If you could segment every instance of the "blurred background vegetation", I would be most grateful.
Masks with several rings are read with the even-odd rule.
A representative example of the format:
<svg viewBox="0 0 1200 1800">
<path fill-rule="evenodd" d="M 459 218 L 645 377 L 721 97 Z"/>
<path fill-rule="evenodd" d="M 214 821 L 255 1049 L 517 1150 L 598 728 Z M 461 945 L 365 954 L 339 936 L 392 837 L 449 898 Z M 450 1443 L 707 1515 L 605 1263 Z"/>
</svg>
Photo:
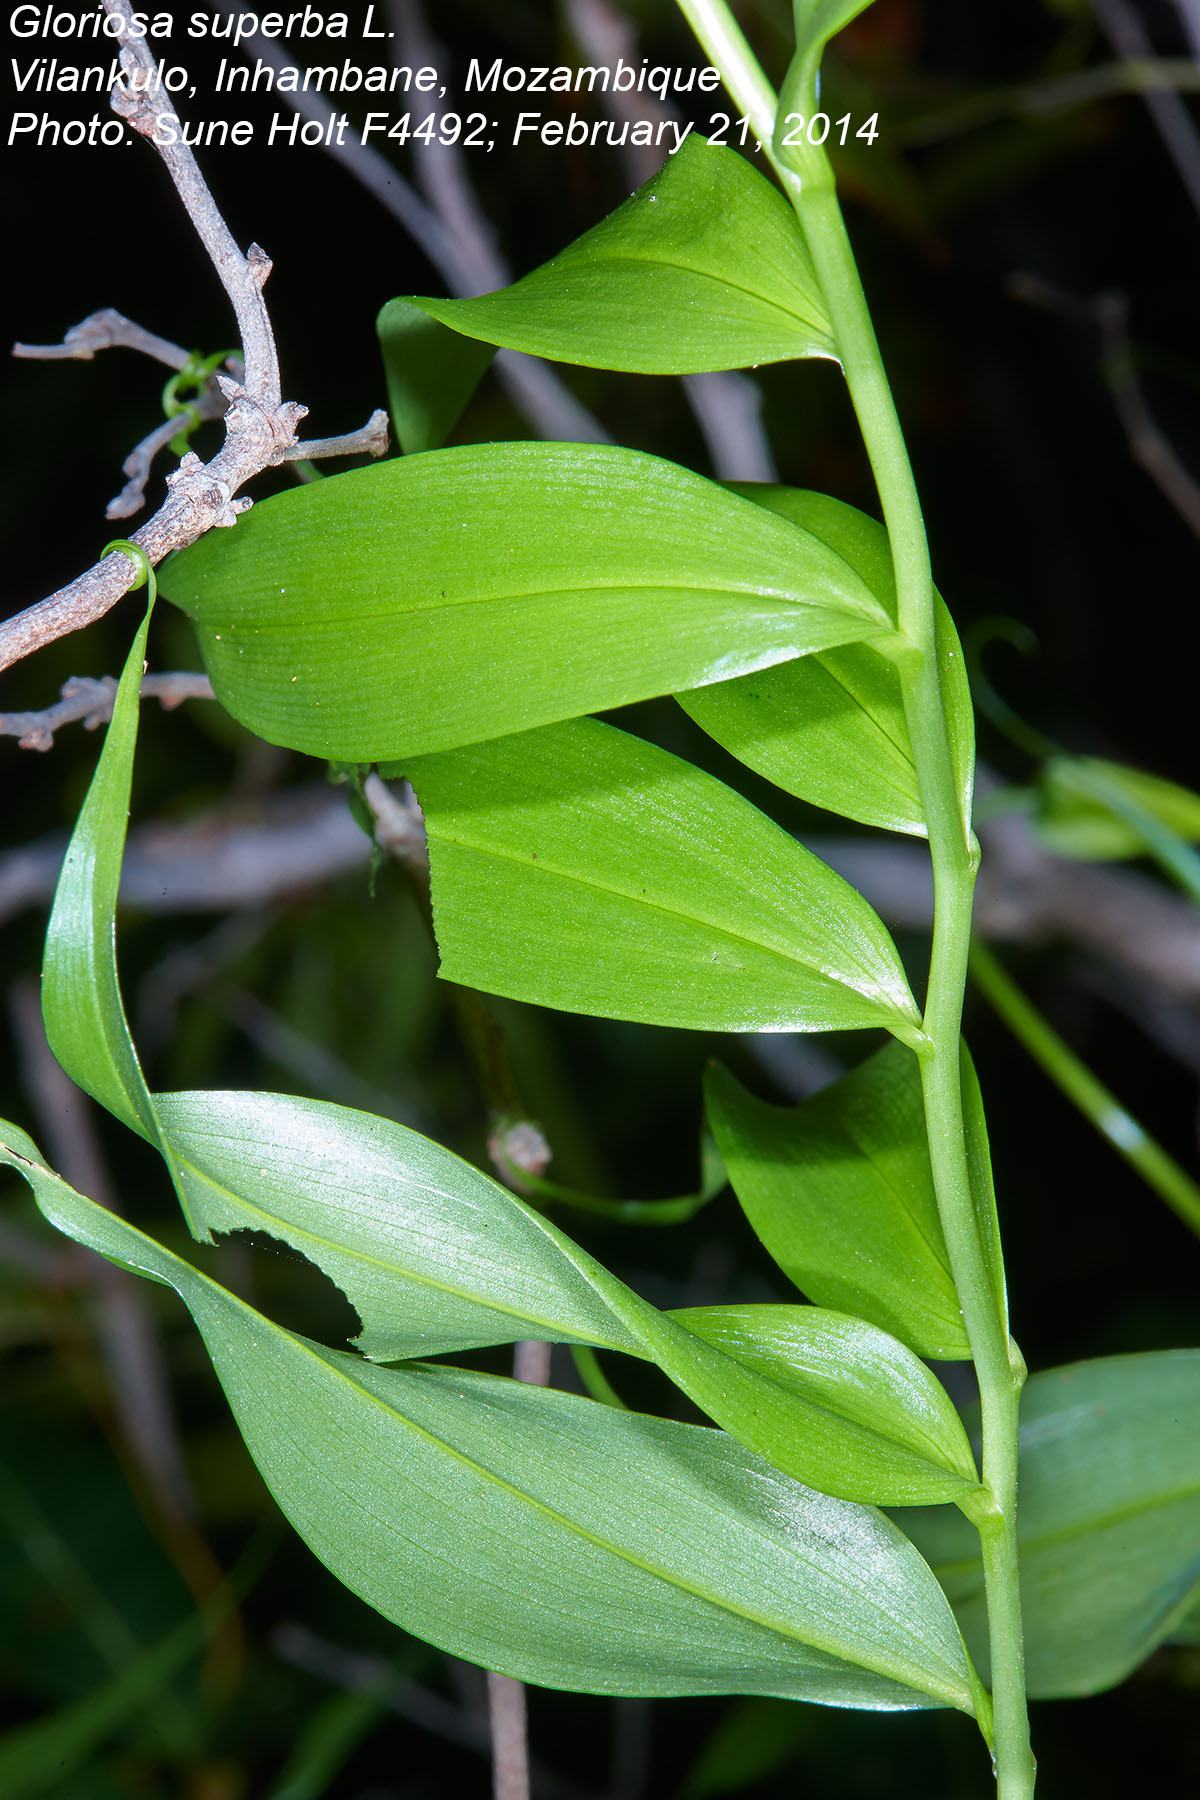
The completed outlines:
<svg viewBox="0 0 1200 1800">
<path fill-rule="evenodd" d="M 829 112 L 879 113 L 879 138 L 839 161 L 848 213 L 924 498 L 939 584 L 962 627 L 1001 614 L 1037 634 L 1036 659 L 994 651 L 991 674 L 1019 711 L 1063 744 L 1195 783 L 1197 532 L 1186 483 L 1200 478 L 1200 265 L 1199 10 L 1185 0 L 879 0 L 834 47 L 826 73 Z M 0 1216 L 0 1689 L 0 1793 L 105 1800 L 393 1800 L 490 1791 L 482 1675 L 398 1634 L 343 1591 L 281 1523 L 241 1444 L 195 1334 L 173 1295 L 125 1279 L 51 1237 L 14 1181 Z M 133 802 L 140 884 L 121 921 L 124 984 L 153 1087 L 274 1087 L 368 1107 L 414 1124 L 486 1167 L 487 1111 L 413 895 L 395 866 L 377 872 L 320 767 L 252 740 L 210 702 L 168 714 L 147 704 Z M 1087 1127 L 976 997 L 966 1021 L 988 1101 L 1017 1335 L 1031 1367 L 1196 1340 L 1196 1240 Z M 615 1702 L 535 1691 L 531 1719 L 539 1796 L 778 1795 L 985 1797 L 992 1785 L 971 1726 L 955 1716 L 872 1717 L 759 1701 Z M 1000 841 L 984 920 L 1002 957 L 1049 1017 L 1186 1167 L 1195 1168 L 1200 926 L 1135 869 L 1105 939 L 1085 885 L 1047 905 L 1057 869 Z M 797 1098 L 873 1045 L 865 1039 L 731 1041 L 563 1016 L 501 1005 L 524 1101 L 554 1146 L 554 1177 L 601 1195 L 672 1195 L 696 1183 L 700 1073 L 719 1054 L 764 1096 Z M 286 395 L 309 403 L 314 434 L 350 430 L 384 399 L 373 318 L 393 294 L 445 291 L 442 273 L 346 168 L 316 149 L 207 154 L 203 163 L 236 236 L 266 244 Z M 95 307 L 111 305 L 180 343 L 218 349 L 231 335 L 225 301 L 152 154 L 136 148 L 10 151 L 3 175 L 9 254 L 3 297 L 8 337 L 51 342 Z M 43 757 L 0 742 L 3 1113 L 26 1124 L 67 1174 L 178 1248 L 185 1240 L 172 1198 L 145 1149 L 57 1081 L 38 1038 L 36 984 L 50 881 L 95 760 L 96 740 L 72 726 Z M 123 455 L 156 420 L 158 379 L 150 365 L 117 351 L 88 364 L 13 364 L 1 393 L 6 605 L 26 605 L 96 558 Z M 1115 1695 L 1033 1709 L 1045 1794 L 1123 1795 L 1198 1791 L 1200 1650 L 1169 1646 Z M 472 55 L 528 64 L 597 61 L 582 41 L 600 19 L 653 62 L 688 65 L 695 51 L 668 0 L 596 5 L 446 0 L 433 19 L 452 92 Z M 530 269 L 614 207 L 634 183 L 618 151 L 497 147 L 464 170 L 513 270 Z M 566 1227 L 660 1304 L 787 1297 L 728 1192 L 686 1226 L 653 1231 L 564 1216 Z M 779 478 L 873 507 L 869 478 L 837 371 L 808 363 L 754 374 Z M 616 439 L 713 472 L 712 448 L 679 382 L 563 371 L 572 390 Z M 222 1277 L 284 1322 L 336 1344 L 356 1329 L 348 1304 L 315 1270 L 271 1245 L 241 1238 L 213 1253 Z M 4 677 L 5 707 L 45 706 L 68 675 L 114 673 L 133 629 L 130 605 Z M 666 701 L 636 710 L 635 727 L 707 763 L 818 846 L 848 830 L 755 784 Z M 919 970 L 924 950 L 906 862 L 875 869 L 873 896 Z M 470 438 L 528 436 L 533 429 L 492 377 L 462 427 Z M 790 7 L 766 0 L 738 10 L 773 77 L 786 63 Z M 153 629 L 156 668 L 196 667 L 186 622 L 163 607 Z M 1031 759 L 983 719 L 980 752 L 999 781 L 1028 782 Z M 680 1397 L 620 1367 L 626 1398 L 677 1411 Z M 201 89 L 189 117 L 217 116 L 203 55 L 187 50 Z M 1148 470 L 1142 408 L 1170 453 Z M 1155 106 L 1142 94 L 1148 56 L 1164 63 Z M 421 180 L 420 159 L 397 153 L 396 179 Z M 261 121 L 284 102 L 258 99 L 244 110 Z"/>
</svg>

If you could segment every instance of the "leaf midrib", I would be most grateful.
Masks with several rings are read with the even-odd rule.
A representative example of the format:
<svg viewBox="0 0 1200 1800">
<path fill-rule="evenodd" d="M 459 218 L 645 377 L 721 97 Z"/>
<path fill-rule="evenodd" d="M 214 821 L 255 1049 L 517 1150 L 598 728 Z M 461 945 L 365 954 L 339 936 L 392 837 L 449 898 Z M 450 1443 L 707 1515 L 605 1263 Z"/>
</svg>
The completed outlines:
<svg viewBox="0 0 1200 1800">
<path fill-rule="evenodd" d="M 777 958 L 782 962 L 807 971 L 817 979 L 853 994 L 895 1017 L 910 1017 L 890 1000 L 886 1003 L 818 964 L 769 945 L 694 913 L 681 912 L 663 900 L 632 893 L 588 875 L 574 873 L 539 856 L 536 862 L 490 843 L 482 844 L 450 836 L 431 827 L 427 818 L 427 831 L 431 843 L 438 841 L 453 847 L 514 863 L 535 873 L 543 873 L 596 891 L 704 928 L 733 942 Z M 878 988 L 879 981 L 858 963 L 863 978 Z M 911 1022 L 919 1022 L 914 1015 Z"/>
<path fill-rule="evenodd" d="M 757 587 L 720 586 L 663 579 L 659 581 L 606 580 L 540 588 L 475 593 L 448 599 L 443 596 L 426 602 L 403 601 L 381 611 L 320 615 L 299 606 L 288 618 L 266 617 L 251 624 L 252 633 L 294 631 L 297 626 L 322 625 L 337 627 L 404 619 L 416 614 L 439 614 L 463 607 L 555 600 L 569 601 L 579 596 L 631 594 L 705 596 L 739 602 L 763 601 L 795 609 L 803 615 L 855 620 L 876 628 L 871 634 L 885 635 L 895 629 L 876 601 L 859 602 L 809 599 L 800 594 Z M 206 631 L 221 625 L 233 631 L 240 624 L 250 624 L 250 616 L 190 613 Z M 204 596 L 196 596 L 188 604 L 203 608 Z"/>
<path fill-rule="evenodd" d="M 514 284 L 514 288 L 540 286 L 551 281 L 561 273 L 583 268 L 594 270 L 605 263 L 659 267 L 680 272 L 751 299 L 760 306 L 801 328 L 810 339 L 814 335 L 830 347 L 830 354 L 836 359 L 834 343 L 829 327 L 799 311 L 793 306 L 768 297 L 760 290 L 733 279 L 696 266 L 676 256 L 665 256 L 659 253 L 640 255 L 629 249 L 606 250 L 598 254 L 573 253 L 569 249 Z M 815 284 L 812 293 L 805 293 L 792 275 L 788 280 L 796 294 L 802 294 L 806 305 L 819 310 L 820 296 Z"/>
</svg>

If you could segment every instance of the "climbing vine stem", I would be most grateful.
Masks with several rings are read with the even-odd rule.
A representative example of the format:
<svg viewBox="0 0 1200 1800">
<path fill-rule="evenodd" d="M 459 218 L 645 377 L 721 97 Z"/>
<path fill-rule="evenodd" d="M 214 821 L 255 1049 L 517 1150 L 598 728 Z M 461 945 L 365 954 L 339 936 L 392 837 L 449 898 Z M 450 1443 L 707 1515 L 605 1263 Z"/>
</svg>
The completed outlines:
<svg viewBox="0 0 1200 1800">
<path fill-rule="evenodd" d="M 972 1189 L 963 1118 L 960 1038 L 978 849 L 955 772 L 939 666 L 934 599 L 928 545 L 912 469 L 826 154 L 806 145 L 794 161 L 776 137 L 763 143 L 793 205 L 817 273 L 883 510 L 893 556 L 900 635 L 906 642 L 896 659 L 929 840 L 935 892 L 935 917 L 920 1059 L 927 1131 L 938 1207 L 981 1392 L 983 1476 L 989 1499 L 976 1519 L 985 1577 L 992 1673 L 998 1800 L 1030 1800 L 1036 1774 L 1028 1731 L 1016 1530 L 1018 1411 L 1025 1370 L 991 1276 Z M 766 107 L 762 72 L 722 0 L 680 0 L 680 5 L 734 97 L 759 129 Z M 785 84 L 781 114 L 812 100 L 814 76 L 811 46 Z"/>
</svg>

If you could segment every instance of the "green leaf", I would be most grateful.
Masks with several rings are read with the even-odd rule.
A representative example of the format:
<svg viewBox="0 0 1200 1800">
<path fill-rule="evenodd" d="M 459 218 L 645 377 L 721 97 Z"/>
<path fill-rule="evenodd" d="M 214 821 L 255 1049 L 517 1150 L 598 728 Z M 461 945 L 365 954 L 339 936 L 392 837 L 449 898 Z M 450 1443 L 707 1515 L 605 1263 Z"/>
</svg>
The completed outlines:
<svg viewBox="0 0 1200 1800">
<path fill-rule="evenodd" d="M 1122 1681 L 1167 1637 L 1193 1601 L 1200 1579 L 1200 1351 L 1187 1350 L 1115 1357 L 1068 1366 L 1031 1377 L 1022 1399 L 1018 1526 L 1027 1675 L 1032 1696 L 1058 1698 L 1098 1693 Z M 965 1521 L 943 1509 L 933 1513 L 905 1513 L 904 1523 L 939 1575 L 968 1638 L 987 1662 L 985 1609 L 977 1540 Z"/>
<path fill-rule="evenodd" d="M 1169 781 L 1131 767 L 1094 758 L 1055 757 L 1046 764 L 1040 781 L 1035 822 L 1040 837 L 1055 853 L 1080 860 L 1119 860 L 1145 855 L 1149 846 L 1145 825 L 1159 825 L 1185 844 L 1200 843 L 1200 795 Z M 1138 822 L 1138 814 L 1147 815 L 1144 825 Z"/>
<path fill-rule="evenodd" d="M 337 760 L 365 762 L 445 749 L 730 676 L 893 628 L 884 609 L 845 561 L 811 534 L 666 461 L 612 446 L 516 443 L 466 447 L 394 460 L 272 497 L 227 532 L 210 533 L 166 566 L 162 590 L 192 616 L 217 695 L 235 716 L 270 741 Z"/>
<path fill-rule="evenodd" d="M 78 1195 L 43 1165 L 28 1137 L 4 1126 L 0 1158 L 25 1176 L 50 1223 L 107 1258 L 176 1289 L 200 1330 L 251 1454 L 282 1509 L 315 1553 L 349 1589 L 402 1628 L 457 1655 L 544 1685 L 592 1692 L 648 1694 L 759 1692 L 853 1706 L 949 1705 L 972 1713 L 978 1690 L 950 1612 L 930 1573 L 902 1534 L 875 1511 L 813 1494 L 714 1431 L 660 1421 L 501 1378 L 419 1365 L 387 1370 L 288 1333 L 117 1217 Z"/>
<path fill-rule="evenodd" d="M 926 1136 L 918 1061 L 902 1044 L 887 1046 L 819 1094 L 789 1109 L 757 1100 L 720 1066 L 711 1068 L 705 1088 L 709 1120 L 740 1202 L 755 1232 L 784 1273 L 816 1303 L 869 1320 L 928 1358 L 963 1359 L 970 1355 L 937 1209 Z M 964 1055 L 964 1107 L 977 1209 L 990 1256 L 998 1308 L 1004 1317 L 1004 1291 L 982 1106 L 973 1069 Z"/>
<path fill-rule="evenodd" d="M 454 333 L 408 301 L 393 300 L 379 313 L 378 328 L 387 380 L 390 410 L 398 443 L 406 455 L 440 448 L 453 431 L 493 358 L 493 350 Z"/>
<path fill-rule="evenodd" d="M 679 696 L 683 708 L 710 735 L 746 765 L 800 799 L 866 824 L 923 837 L 927 832 L 898 676 L 892 661 L 864 642 L 830 650 Z M 827 496 L 774 485 L 736 484 L 732 490 L 812 533 L 851 565 L 894 622 L 897 598 L 889 541 L 883 526 L 860 511 Z M 965 824 L 970 825 L 974 766 L 973 708 L 961 648 L 950 616 L 939 596 L 935 598 L 938 653 L 957 786 Z"/>
<path fill-rule="evenodd" d="M 881 1493 L 885 1484 L 914 1494 L 936 1489 L 945 1500 L 960 1500 L 980 1486 L 974 1459 L 963 1425 L 944 1388 L 923 1362 L 895 1338 L 861 1320 L 811 1306 L 753 1305 L 687 1309 L 671 1316 L 725 1354 L 796 1396 L 812 1413 L 804 1450 L 812 1484 L 826 1491 L 849 1492 L 847 1484 L 867 1471 L 874 1491 Z M 817 1473 L 819 1447 L 828 1459 L 830 1473 L 822 1480 Z"/>
<path fill-rule="evenodd" d="M 902 1346 L 871 1328 L 808 1308 L 696 1309 L 662 1316 L 527 1204 L 459 1158 L 403 1126 L 327 1103 L 264 1094 L 200 1093 L 158 1096 L 161 1124 L 197 1236 L 251 1229 L 277 1237 L 314 1261 L 345 1293 L 363 1319 L 357 1347 L 374 1360 L 387 1361 L 527 1338 L 591 1344 L 652 1360 L 715 1420 L 781 1468 L 825 1492 L 898 1505 L 963 1498 L 979 1484 L 956 1416 L 936 1381 Z"/>
<path fill-rule="evenodd" d="M 130 802 L 133 754 L 138 730 L 139 694 L 149 623 L 149 613 L 135 637 L 119 683 L 100 761 L 72 834 L 59 877 L 49 924 L 42 987 L 43 1018 L 51 1049 L 66 1073 L 133 1131 L 156 1142 L 154 1115 L 124 1012 L 115 957 L 114 920 Z"/>
<path fill-rule="evenodd" d="M 823 1030 L 879 1025 L 912 1037 L 920 1021 L 894 946 L 877 916 L 852 888 L 741 797 L 692 765 L 605 724 L 581 720 L 444 755 L 404 761 L 427 818 L 436 929 L 444 978 L 487 991 L 570 1011 L 706 1030 Z"/>
<path fill-rule="evenodd" d="M 267 1232 L 306 1256 L 342 1289 L 359 1314 L 363 1330 L 354 1343 L 371 1360 L 389 1361 L 529 1338 L 587 1343 L 637 1353 L 637 1340 L 615 1315 L 602 1290 L 604 1280 L 620 1285 L 551 1223 L 475 1167 L 405 1126 L 345 1107 L 293 1096 L 229 1092 L 162 1094 L 155 1100 L 200 1241 L 228 1231 Z"/>
<path fill-rule="evenodd" d="M 433 320 L 469 338 L 568 363 L 613 370 L 674 375 L 740 368 L 800 357 L 836 357 L 829 321 L 802 235 L 785 198 L 742 155 L 692 134 L 653 177 L 614 213 L 544 265 L 508 288 L 477 298 L 453 300 L 409 295 L 384 307 L 378 323 L 402 443 L 407 419 L 456 418 L 482 370 L 478 358 L 452 370 L 449 395 L 439 391 L 430 407 L 431 371 L 422 366 L 422 349 L 431 347 L 437 372 L 452 368 L 449 346 L 413 336 L 417 320 Z M 411 447 L 424 448 L 436 440 L 417 433 Z"/>
</svg>

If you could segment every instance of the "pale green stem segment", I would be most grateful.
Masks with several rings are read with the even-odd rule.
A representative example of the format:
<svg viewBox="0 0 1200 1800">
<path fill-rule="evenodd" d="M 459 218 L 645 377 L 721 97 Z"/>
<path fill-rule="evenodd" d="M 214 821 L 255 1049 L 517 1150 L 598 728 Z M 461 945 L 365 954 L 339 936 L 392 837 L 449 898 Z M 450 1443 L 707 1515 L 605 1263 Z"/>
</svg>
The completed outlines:
<svg viewBox="0 0 1200 1800">
<path fill-rule="evenodd" d="M 974 982 L 1020 1043 L 1090 1123 L 1195 1233 L 1200 1234 L 1200 1186 L 1126 1109 L 1119 1099 L 1089 1070 L 1026 997 L 989 949 L 976 940 L 972 945 L 970 964 Z"/>
<path fill-rule="evenodd" d="M 761 143 L 764 151 L 782 175 L 783 170 L 775 155 L 774 144 L 777 97 L 733 15 L 723 0 L 677 0 L 677 5 L 714 68 L 719 69 L 725 87 Z"/>
<path fill-rule="evenodd" d="M 825 152 L 806 148 L 802 170 L 789 166 L 786 154 L 772 143 L 771 157 L 800 221 L 818 275 L 882 505 L 893 554 L 901 635 L 909 642 L 896 662 L 928 829 L 935 890 L 935 922 L 920 1060 L 930 1154 L 942 1226 L 979 1382 L 983 1431 L 983 1477 L 993 1505 L 978 1519 L 987 1597 L 995 1716 L 995 1759 L 999 1800 L 1030 1800 L 1036 1779 L 1027 1721 L 1016 1529 L 1018 1409 L 1026 1369 L 997 1304 L 976 1220 L 968 1167 L 960 1081 L 960 1037 L 978 849 L 957 792 L 936 655 L 932 579 L 924 525 L 911 466 Z M 677 0 L 736 102 L 760 130 L 764 76 L 722 0 Z"/>
<path fill-rule="evenodd" d="M 954 775 L 936 657 L 930 564 L 921 512 L 905 445 L 827 163 L 813 164 L 796 205 L 830 312 L 846 377 L 878 488 L 893 554 L 901 630 L 913 648 L 898 666 L 909 732 L 928 829 L 935 890 L 934 930 L 924 1020 L 927 1045 L 920 1053 L 927 1131 L 939 1212 L 980 1387 L 983 1439 L 983 1477 L 994 1501 L 992 1514 L 977 1520 L 986 1583 L 995 1717 L 995 1748 L 999 1800 L 1025 1800 L 1033 1793 L 1035 1773 L 1028 1732 L 1016 1532 L 1018 1410 L 1025 1369 L 998 1310 L 973 1206 L 963 1122 L 959 1049 L 978 851 L 963 813 Z"/>
</svg>

